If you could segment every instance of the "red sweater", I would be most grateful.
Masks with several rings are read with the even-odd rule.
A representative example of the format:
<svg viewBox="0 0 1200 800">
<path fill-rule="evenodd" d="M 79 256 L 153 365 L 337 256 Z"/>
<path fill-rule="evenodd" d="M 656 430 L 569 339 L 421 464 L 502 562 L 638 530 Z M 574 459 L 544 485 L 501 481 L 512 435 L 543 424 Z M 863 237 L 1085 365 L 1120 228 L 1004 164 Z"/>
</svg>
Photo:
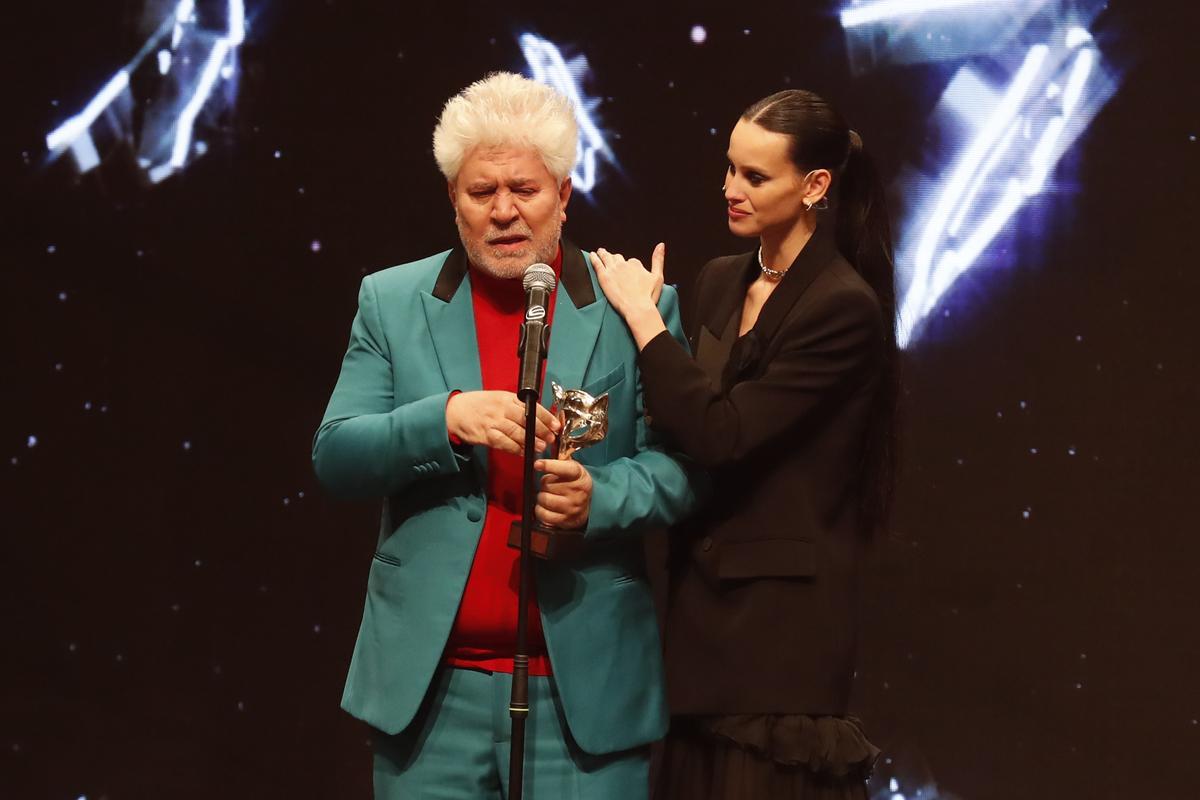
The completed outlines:
<svg viewBox="0 0 1200 800">
<path fill-rule="evenodd" d="M 507 546 L 510 525 L 521 516 L 523 460 L 518 456 L 488 449 L 487 507 L 482 533 L 446 651 L 446 662 L 451 665 L 511 673 L 516 637 L 518 590 L 518 551 Z M 515 392 L 519 369 L 518 344 L 526 302 L 520 279 L 496 279 L 471 266 L 470 279 L 483 389 Z M 530 656 L 529 674 L 537 677 L 552 674 L 532 579 L 527 625 L 528 652 Z M 552 323 L 556 293 L 550 297 L 546 323 Z M 558 276 L 561 270 L 561 249 L 551 265 Z"/>
</svg>

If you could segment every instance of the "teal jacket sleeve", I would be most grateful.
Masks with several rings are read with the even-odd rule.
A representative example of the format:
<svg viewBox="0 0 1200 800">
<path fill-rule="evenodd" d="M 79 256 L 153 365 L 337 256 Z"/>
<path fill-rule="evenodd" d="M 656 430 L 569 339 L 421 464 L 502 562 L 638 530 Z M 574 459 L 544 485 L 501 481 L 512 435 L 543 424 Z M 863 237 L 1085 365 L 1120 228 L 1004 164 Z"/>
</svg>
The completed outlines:
<svg viewBox="0 0 1200 800">
<path fill-rule="evenodd" d="M 458 472 L 465 457 L 453 451 L 446 428 L 445 409 L 450 392 L 443 392 L 395 405 L 393 360 L 383 329 L 375 288 L 369 275 L 362 282 L 359 297 L 359 309 L 352 324 L 350 342 L 342 364 L 340 375 L 313 443 L 312 455 L 315 472 L 322 485 L 334 495 L 345 498 L 378 497 L 393 494 L 419 479 Z"/>
<path fill-rule="evenodd" d="M 644 527 L 674 524 L 688 514 L 696 504 L 697 490 L 702 475 L 691 468 L 685 459 L 666 451 L 659 435 L 647 424 L 640 371 L 638 375 L 636 436 L 638 452 L 634 456 L 621 458 L 602 466 L 588 466 L 594 483 L 586 533 L 589 540 L 641 533 Z M 688 347 L 681 325 L 677 293 L 667 285 L 657 305 L 669 332 L 684 348 Z"/>
</svg>

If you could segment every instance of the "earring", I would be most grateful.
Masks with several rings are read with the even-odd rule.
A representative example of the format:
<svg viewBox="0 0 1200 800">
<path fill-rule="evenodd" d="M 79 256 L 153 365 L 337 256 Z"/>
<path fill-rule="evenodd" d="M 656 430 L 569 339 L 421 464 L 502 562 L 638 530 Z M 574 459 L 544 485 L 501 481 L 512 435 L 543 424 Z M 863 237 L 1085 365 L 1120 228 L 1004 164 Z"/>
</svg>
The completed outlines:
<svg viewBox="0 0 1200 800">
<path fill-rule="evenodd" d="M 723 184 L 721 188 L 722 193 L 723 192 L 726 191 L 727 186 Z"/>
<path fill-rule="evenodd" d="M 806 200 L 803 203 L 806 209 L 810 211 L 814 209 L 820 211 L 828 209 L 829 206 L 827 197 L 824 196 L 815 203 Z"/>
</svg>

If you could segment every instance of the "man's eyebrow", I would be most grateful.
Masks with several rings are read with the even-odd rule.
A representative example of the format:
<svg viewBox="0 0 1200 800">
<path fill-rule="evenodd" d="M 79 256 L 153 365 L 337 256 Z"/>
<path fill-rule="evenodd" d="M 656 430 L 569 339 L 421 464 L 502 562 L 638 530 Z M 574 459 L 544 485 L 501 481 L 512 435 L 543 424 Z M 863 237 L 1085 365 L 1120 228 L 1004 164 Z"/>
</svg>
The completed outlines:
<svg viewBox="0 0 1200 800">
<path fill-rule="evenodd" d="M 468 192 L 490 189 L 494 189 L 496 184 L 492 181 L 482 180 L 477 180 L 468 184 L 466 188 Z"/>
</svg>

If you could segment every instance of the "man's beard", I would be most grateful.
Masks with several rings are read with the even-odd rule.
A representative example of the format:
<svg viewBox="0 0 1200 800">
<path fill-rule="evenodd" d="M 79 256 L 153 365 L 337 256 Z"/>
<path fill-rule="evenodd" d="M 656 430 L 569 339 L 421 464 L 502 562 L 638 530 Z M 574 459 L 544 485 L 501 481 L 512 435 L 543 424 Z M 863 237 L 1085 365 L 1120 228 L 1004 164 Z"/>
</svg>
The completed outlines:
<svg viewBox="0 0 1200 800">
<path fill-rule="evenodd" d="M 461 221 L 456 215 L 456 224 L 459 230 L 461 240 L 471 262 L 485 273 L 497 278 L 508 279 L 520 277 L 532 263 L 551 263 L 557 254 L 562 228 L 560 207 L 556 207 L 552 222 L 541 237 L 533 237 L 531 229 L 523 225 L 519 228 L 514 226 L 504 231 L 489 231 L 488 236 L 505 234 L 531 236 L 525 248 L 516 253 L 499 254 L 485 241 L 471 242 Z"/>
</svg>

